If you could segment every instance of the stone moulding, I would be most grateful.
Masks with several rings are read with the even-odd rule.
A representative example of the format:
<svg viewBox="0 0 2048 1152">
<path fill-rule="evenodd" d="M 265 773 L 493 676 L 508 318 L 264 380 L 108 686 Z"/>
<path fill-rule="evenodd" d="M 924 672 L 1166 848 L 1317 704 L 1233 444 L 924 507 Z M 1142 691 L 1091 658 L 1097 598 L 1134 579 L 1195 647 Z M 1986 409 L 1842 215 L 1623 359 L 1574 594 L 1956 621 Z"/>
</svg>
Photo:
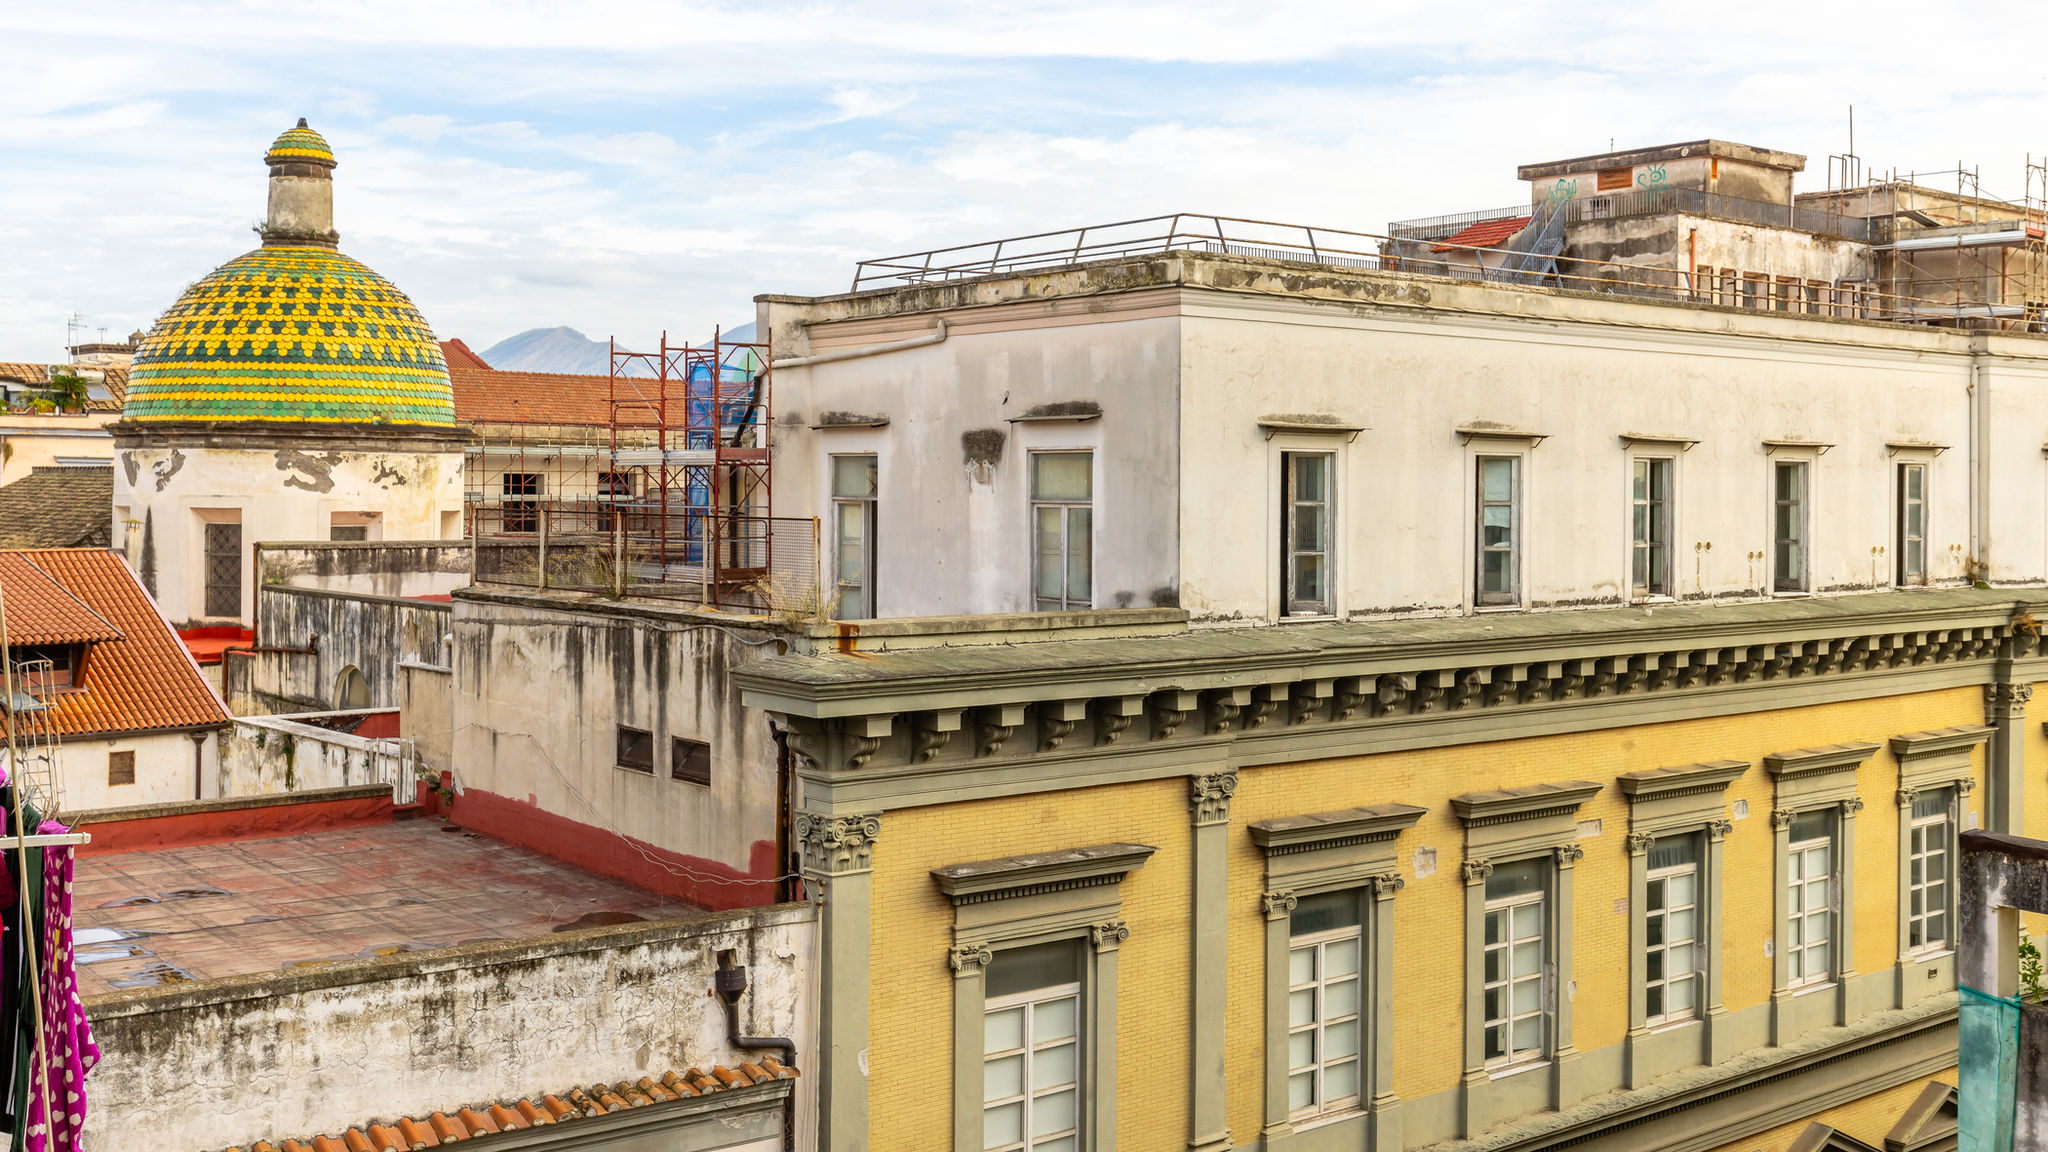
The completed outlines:
<svg viewBox="0 0 2048 1152">
<path fill-rule="evenodd" d="M 1539 818 L 1564 812 L 1575 812 L 1582 803 L 1601 790 L 1602 784 L 1584 781 L 1566 781 L 1515 788 L 1474 792 L 1452 796 L 1451 802 L 1460 819 L 1470 826 Z"/>
<path fill-rule="evenodd" d="M 956 905 L 1118 883 L 1131 871 L 1139 867 L 1157 850 L 1152 846 L 1121 842 L 951 865 L 931 871 L 939 889 Z"/>
<path fill-rule="evenodd" d="M 1781 780 L 1819 774 L 1853 771 L 1880 749 L 1875 743 L 1845 743 L 1771 754 L 1762 758 L 1767 770 Z"/>
<path fill-rule="evenodd" d="M 1252 840 L 1269 855 L 1284 855 L 1320 849 L 1391 840 L 1418 821 L 1428 809 L 1406 804 L 1385 804 L 1255 822 L 1247 827 Z"/>
<path fill-rule="evenodd" d="M 1751 767 L 1750 762 L 1734 760 L 1719 760 L 1679 766 L 1625 773 L 1617 778 L 1620 789 L 1632 802 L 1724 791 L 1728 784 L 1742 775 Z"/>
</svg>

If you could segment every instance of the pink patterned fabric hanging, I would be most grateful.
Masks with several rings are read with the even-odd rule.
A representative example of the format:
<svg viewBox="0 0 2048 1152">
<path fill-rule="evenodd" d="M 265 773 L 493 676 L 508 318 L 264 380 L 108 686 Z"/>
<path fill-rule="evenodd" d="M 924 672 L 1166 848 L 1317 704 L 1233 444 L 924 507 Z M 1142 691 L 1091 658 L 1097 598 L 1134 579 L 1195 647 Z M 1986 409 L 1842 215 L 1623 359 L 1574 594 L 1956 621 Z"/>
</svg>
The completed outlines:
<svg viewBox="0 0 2048 1152">
<path fill-rule="evenodd" d="M 79 994 L 72 942 L 72 904 L 73 850 L 68 847 L 44 848 L 45 919 L 42 994 L 44 1043 L 32 1062 L 27 1152 L 74 1152 L 81 1148 L 81 1135 L 86 1113 L 85 1077 L 100 1058 Z M 47 1096 L 58 1113 L 55 1125 L 46 1125 L 44 1121 L 46 1058 L 56 1071 Z M 69 830 L 55 821 L 45 821 L 37 831 L 41 834 L 60 834 Z"/>
</svg>

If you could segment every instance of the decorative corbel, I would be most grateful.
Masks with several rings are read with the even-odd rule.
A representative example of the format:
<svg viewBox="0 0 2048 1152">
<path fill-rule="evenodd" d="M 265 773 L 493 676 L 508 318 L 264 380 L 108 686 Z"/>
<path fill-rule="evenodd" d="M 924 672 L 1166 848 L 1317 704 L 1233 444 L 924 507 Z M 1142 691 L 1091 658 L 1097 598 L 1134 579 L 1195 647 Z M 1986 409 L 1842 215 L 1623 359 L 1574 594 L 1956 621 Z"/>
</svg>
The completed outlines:
<svg viewBox="0 0 2048 1152">
<path fill-rule="evenodd" d="M 1206 692 L 1206 729 L 1210 735 L 1219 735 L 1229 732 L 1245 708 L 1251 703 L 1252 689 L 1247 686 L 1216 689 Z"/>
<path fill-rule="evenodd" d="M 1502 665 L 1492 669 L 1482 700 L 1483 707 L 1495 707 L 1512 698 L 1519 699 L 1528 677 L 1529 665 Z"/>
<path fill-rule="evenodd" d="M 918 714 L 913 734 L 913 754 L 916 761 L 922 763 L 930 762 L 945 748 L 962 724 L 963 710 L 950 709 Z"/>
<path fill-rule="evenodd" d="M 1619 696 L 1642 691 L 1647 685 L 1651 671 L 1659 664 L 1658 654 L 1638 654 L 1631 656 L 1614 658 L 1611 662 L 1616 674 L 1616 691 Z"/>
<path fill-rule="evenodd" d="M 1151 707 L 1154 720 L 1153 740 L 1169 739 L 1185 720 L 1187 716 L 1199 706 L 1199 696 L 1198 692 L 1175 689 L 1168 689 L 1155 693 L 1151 698 Z"/>
<path fill-rule="evenodd" d="M 1414 674 L 1396 673 L 1360 678 L 1361 691 L 1371 693 L 1375 704 L 1375 714 L 1383 714 L 1400 710 L 1417 690 L 1417 678 Z"/>
<path fill-rule="evenodd" d="M 1682 691 L 1710 683 L 1710 677 L 1719 658 L 1719 650 L 1707 649 L 1681 654 L 1676 671 L 1675 686 Z"/>
<path fill-rule="evenodd" d="M 1290 683 L 1259 685 L 1254 689 L 1252 702 L 1241 719 L 1242 728 L 1246 731 L 1262 727 L 1270 720 L 1281 704 L 1288 699 L 1292 688 Z"/>
<path fill-rule="evenodd" d="M 1420 714 L 1431 712 L 1443 700 L 1447 692 L 1456 684 L 1458 673 L 1456 669 L 1437 669 L 1423 672 L 1416 677 L 1417 684 L 1410 699 L 1410 709 L 1413 713 Z"/>
<path fill-rule="evenodd" d="M 1460 709 L 1476 701 L 1485 687 L 1491 680 L 1492 672 L 1491 668 L 1476 668 L 1454 673 L 1447 701 L 1448 708 L 1452 710 Z"/>
<path fill-rule="evenodd" d="M 1648 690 L 1652 692 L 1663 691 L 1675 685 L 1688 665 L 1688 655 L 1683 651 L 1665 654 L 1649 670 Z"/>
<path fill-rule="evenodd" d="M 1561 662 L 1560 674 L 1555 678 L 1553 685 L 1553 699 L 1561 701 L 1576 697 L 1584 687 L 1587 673 L 1594 662 L 1587 660 L 1568 660 Z"/>
<path fill-rule="evenodd" d="M 1525 675 L 1517 695 L 1520 703 L 1529 704 L 1553 698 L 1556 682 L 1562 670 L 1561 662 L 1537 662 L 1526 666 Z"/>
<path fill-rule="evenodd" d="M 1314 679 L 1295 683 L 1291 688 L 1289 724 L 1301 724 L 1320 714 L 1326 702 L 1332 699 L 1335 681 L 1331 679 Z"/>
<path fill-rule="evenodd" d="M 1096 701 L 1098 742 L 1105 744 L 1115 743 L 1128 728 L 1134 718 L 1143 714 L 1146 699 L 1142 696 L 1119 696 Z"/>
<path fill-rule="evenodd" d="M 995 756 L 1024 721 L 1025 706 L 1021 704 L 1002 704 L 977 709 L 977 756 Z"/>
<path fill-rule="evenodd" d="M 1040 726 L 1041 746 L 1043 750 L 1050 751 L 1059 747 L 1064 739 L 1073 731 L 1076 723 L 1086 717 L 1089 701 L 1084 699 L 1042 702 L 1034 706 Z"/>
<path fill-rule="evenodd" d="M 1375 692 L 1376 684 L 1386 678 L 1362 677 L 1346 677 L 1335 680 L 1332 710 L 1332 720 L 1338 722 L 1350 720 Z M 1379 710 L 1376 706 L 1372 714 L 1377 714 Z"/>
</svg>

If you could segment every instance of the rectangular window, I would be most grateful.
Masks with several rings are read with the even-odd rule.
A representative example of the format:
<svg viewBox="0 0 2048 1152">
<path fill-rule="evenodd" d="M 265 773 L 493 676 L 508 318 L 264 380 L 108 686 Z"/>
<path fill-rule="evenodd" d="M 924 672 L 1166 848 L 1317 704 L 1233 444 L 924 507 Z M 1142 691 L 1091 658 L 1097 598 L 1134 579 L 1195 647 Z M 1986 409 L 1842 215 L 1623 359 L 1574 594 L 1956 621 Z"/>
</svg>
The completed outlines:
<svg viewBox="0 0 2048 1152">
<path fill-rule="evenodd" d="M 204 593 L 205 615 L 212 617 L 239 617 L 241 612 L 242 590 L 242 563 L 241 526 L 239 522 L 207 522 L 204 526 Z"/>
<path fill-rule="evenodd" d="M 1650 847 L 1645 895 L 1645 1014 L 1648 1025 L 1654 1026 L 1695 1017 L 1699 986 L 1698 911 L 1699 881 L 1697 837 L 1689 834 L 1658 838 Z"/>
<path fill-rule="evenodd" d="M 1832 934 L 1834 889 L 1831 815 L 1826 809 L 1796 815 L 1789 834 L 1785 946 L 1788 987 L 1824 982 L 1832 978 Z"/>
<path fill-rule="evenodd" d="M 1532 860 L 1498 866 L 1486 880 L 1483 1006 L 1485 1057 L 1490 1062 L 1510 1063 L 1543 1056 L 1547 1042 L 1547 1002 L 1546 880 L 1541 862 Z"/>
<path fill-rule="evenodd" d="M 1896 556 L 1897 583 L 1901 585 L 1918 585 L 1926 583 L 1926 465 L 1917 462 L 1898 465 L 1898 536 Z"/>
<path fill-rule="evenodd" d="M 649 774 L 653 774 L 653 740 L 650 732 L 620 725 L 617 730 L 616 763 L 618 767 Z"/>
<path fill-rule="evenodd" d="M 1912 803 L 1909 848 L 1908 948 L 1912 950 L 1935 950 L 1946 946 L 1950 935 L 1947 912 L 1951 866 L 1950 846 L 1954 840 L 1951 815 L 1952 793 L 1945 788 L 1916 795 Z"/>
<path fill-rule="evenodd" d="M 1670 509 L 1672 460 L 1659 458 L 1639 458 L 1633 461 L 1632 492 L 1632 587 L 1635 597 L 1671 595 Z"/>
<path fill-rule="evenodd" d="M 1716 276 L 1714 269 L 1708 266 L 1697 266 L 1694 271 L 1692 277 L 1693 298 L 1712 303 Z"/>
<path fill-rule="evenodd" d="M 362 542 L 368 540 L 368 526 L 361 524 L 335 524 L 330 527 L 330 540 L 338 542 Z"/>
<path fill-rule="evenodd" d="M 1361 982 L 1363 949 L 1360 894 L 1355 890 L 1303 898 L 1290 916 L 1288 1076 L 1289 1108 L 1291 1116 L 1311 1116 L 1358 1107 L 1361 1088 Z"/>
<path fill-rule="evenodd" d="M 1741 305 L 1753 309 L 1759 309 L 1767 306 L 1770 280 L 1768 276 L 1756 274 L 1744 274 L 1741 285 L 1742 294 Z"/>
<path fill-rule="evenodd" d="M 1031 494 L 1034 537 L 1034 574 L 1035 608 L 1040 611 L 1092 608 L 1092 452 L 1040 452 L 1031 455 Z"/>
<path fill-rule="evenodd" d="M 671 774 L 673 779 L 708 787 L 711 782 L 710 750 L 708 743 L 677 737 L 672 740 Z"/>
<path fill-rule="evenodd" d="M 1283 587 L 1285 591 L 1284 613 L 1288 615 L 1327 615 L 1332 612 L 1331 575 L 1331 502 L 1332 456 L 1325 453 L 1284 453 L 1282 457 L 1283 479 Z"/>
<path fill-rule="evenodd" d="M 614 502 L 628 500 L 633 496 L 632 473 L 623 471 L 603 471 L 598 474 L 598 495 L 600 500 Z"/>
<path fill-rule="evenodd" d="M 1807 588 L 1807 463 L 1779 461 L 1773 465 L 1773 526 L 1772 589 L 1776 592 L 1803 591 Z"/>
<path fill-rule="evenodd" d="M 1797 311 L 1802 288 L 1800 281 L 1786 277 L 1778 277 L 1773 284 L 1773 307 L 1780 311 Z"/>
<path fill-rule="evenodd" d="M 873 455 L 832 457 L 836 603 L 832 611 L 835 619 L 866 619 L 874 616 L 874 557 L 878 496 L 877 458 Z"/>
<path fill-rule="evenodd" d="M 1079 1137 L 1080 1080 L 1079 1007 L 1079 948 L 1076 942 L 1058 941 L 1030 947 L 999 950 L 987 968 L 984 1012 L 983 1109 L 984 1149 L 988 1152 L 1075 1152 Z"/>
<path fill-rule="evenodd" d="M 1482 605 L 1519 603 L 1518 457 L 1479 457 L 1477 463 L 1477 565 L 1475 602 Z"/>
<path fill-rule="evenodd" d="M 539 530 L 539 504 L 537 499 L 542 493 L 542 479 L 539 474 L 506 472 L 502 477 L 501 492 L 505 497 L 501 509 L 503 531 L 509 533 L 531 533 Z"/>
<path fill-rule="evenodd" d="M 135 783 L 135 752 L 130 750 L 109 753 L 108 764 L 108 782 L 109 786 L 131 785 Z"/>
<path fill-rule="evenodd" d="M 1603 192 L 1629 189 L 1632 185 L 1633 171 L 1632 167 L 1617 167 L 1598 171 L 1596 178 L 1596 191 Z"/>
</svg>

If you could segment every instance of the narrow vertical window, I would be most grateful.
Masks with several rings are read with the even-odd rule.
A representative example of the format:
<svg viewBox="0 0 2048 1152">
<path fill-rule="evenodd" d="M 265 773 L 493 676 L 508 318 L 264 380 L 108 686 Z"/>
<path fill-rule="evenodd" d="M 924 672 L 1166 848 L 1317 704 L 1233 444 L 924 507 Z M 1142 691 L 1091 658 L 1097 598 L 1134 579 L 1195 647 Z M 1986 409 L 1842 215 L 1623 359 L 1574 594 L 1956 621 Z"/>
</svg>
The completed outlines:
<svg viewBox="0 0 2048 1152">
<path fill-rule="evenodd" d="M 1326 615 L 1332 612 L 1331 575 L 1331 490 L 1332 456 L 1322 453 L 1284 453 L 1283 459 L 1283 566 L 1284 610 L 1286 615 Z"/>
<path fill-rule="evenodd" d="M 1479 604 L 1514 604 L 1519 602 L 1518 457 L 1479 457 L 1477 464 L 1477 508 L 1478 554 L 1475 602 Z"/>
<path fill-rule="evenodd" d="M 1362 943 L 1360 894 L 1354 890 L 1303 898 L 1290 916 L 1289 977 L 1288 1093 L 1290 1114 L 1300 1118 L 1358 1107 L 1360 1093 Z"/>
<path fill-rule="evenodd" d="M 987 969 L 984 1016 L 983 1105 L 984 1148 L 989 1152 L 1075 1152 L 1080 1124 L 1079 947 L 1074 941 L 998 951 Z"/>
<path fill-rule="evenodd" d="M 1948 914 L 1950 871 L 1950 847 L 1953 841 L 1952 794 L 1947 788 L 1920 794 L 1913 799 L 1909 845 L 1908 948 L 1917 951 L 1945 947 L 1949 938 Z"/>
<path fill-rule="evenodd" d="M 1897 582 L 1901 585 L 1917 585 L 1926 583 L 1926 465 L 1918 463 L 1900 464 L 1898 471 L 1898 511 Z"/>
<path fill-rule="evenodd" d="M 242 601 L 242 535 L 240 522 L 207 522 L 204 526 L 204 595 L 205 615 L 212 617 L 240 617 Z"/>
<path fill-rule="evenodd" d="M 833 457 L 834 536 L 836 593 L 837 601 L 832 611 L 835 619 L 863 619 L 875 616 L 874 562 L 878 499 L 877 457 L 870 455 Z"/>
<path fill-rule="evenodd" d="M 1486 880 L 1483 1004 L 1486 1060 L 1505 1063 L 1538 1058 L 1547 1050 L 1546 924 L 1544 864 L 1533 860 L 1498 866 Z"/>
<path fill-rule="evenodd" d="M 1632 497 L 1632 586 L 1635 597 L 1671 595 L 1669 538 L 1672 460 L 1659 458 L 1639 458 L 1633 461 Z"/>
<path fill-rule="evenodd" d="M 1780 462 L 1774 464 L 1773 514 L 1772 590 L 1780 592 L 1807 590 L 1807 462 Z"/>
<path fill-rule="evenodd" d="M 1791 823 L 1788 859 L 1785 941 L 1788 986 L 1825 982 L 1832 977 L 1833 853 L 1831 816 L 1827 809 L 1798 814 Z"/>
<path fill-rule="evenodd" d="M 1035 608 L 1040 611 L 1092 608 L 1092 452 L 1044 452 L 1031 455 L 1031 493 L 1034 539 L 1034 578 Z"/>
<path fill-rule="evenodd" d="M 1697 908 L 1699 889 L 1697 837 L 1690 834 L 1658 838 L 1650 848 L 1645 894 L 1645 1017 L 1652 1026 L 1694 1018 L 1698 999 L 1699 969 Z"/>
</svg>

